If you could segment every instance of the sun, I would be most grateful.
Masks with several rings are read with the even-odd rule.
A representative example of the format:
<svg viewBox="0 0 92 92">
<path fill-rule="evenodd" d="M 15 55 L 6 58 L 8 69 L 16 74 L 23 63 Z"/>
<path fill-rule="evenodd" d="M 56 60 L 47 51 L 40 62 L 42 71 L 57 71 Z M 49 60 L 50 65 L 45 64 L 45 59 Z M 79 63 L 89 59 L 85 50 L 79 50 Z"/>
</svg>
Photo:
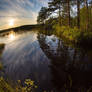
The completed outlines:
<svg viewBox="0 0 92 92">
<path fill-rule="evenodd" d="M 14 19 L 10 19 L 9 22 L 9 26 L 12 26 L 10 27 L 14 26 Z"/>
</svg>

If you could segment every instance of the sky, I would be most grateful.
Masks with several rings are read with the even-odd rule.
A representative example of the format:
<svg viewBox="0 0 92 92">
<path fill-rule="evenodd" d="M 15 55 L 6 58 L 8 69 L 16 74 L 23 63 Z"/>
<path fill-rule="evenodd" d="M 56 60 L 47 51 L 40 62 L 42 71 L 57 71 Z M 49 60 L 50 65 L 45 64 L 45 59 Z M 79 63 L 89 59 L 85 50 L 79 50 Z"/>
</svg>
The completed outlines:
<svg viewBox="0 0 92 92">
<path fill-rule="evenodd" d="M 36 24 L 37 22 L 36 23 L 38 13 L 39 11 L 42 6 L 47 6 L 48 4 L 47 5 L 48 0 L 0 0 L 0 30 L 9 28 L 23 25 Z"/>
</svg>

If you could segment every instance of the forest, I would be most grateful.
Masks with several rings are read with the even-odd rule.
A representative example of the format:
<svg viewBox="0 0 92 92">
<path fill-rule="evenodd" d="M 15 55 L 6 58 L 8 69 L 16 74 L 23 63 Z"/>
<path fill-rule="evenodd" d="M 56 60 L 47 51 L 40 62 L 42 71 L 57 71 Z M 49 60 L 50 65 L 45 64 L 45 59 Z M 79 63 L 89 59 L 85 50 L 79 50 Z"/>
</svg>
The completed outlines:
<svg viewBox="0 0 92 92">
<path fill-rule="evenodd" d="M 0 18 L 1 22 L 0 27 L 0 92 L 92 92 L 92 0 L 1 0 L 0 3 Z"/>
<path fill-rule="evenodd" d="M 49 0 L 48 3 L 48 7 L 42 7 L 40 11 L 39 12 L 37 19 L 37 23 L 40 25 L 44 25 L 44 28 L 48 30 L 54 30 L 54 33 L 58 35 L 60 37 L 62 36 L 73 42 L 82 44 L 86 44 L 84 43 L 84 39 L 86 43 L 90 45 L 92 40 L 92 0 Z"/>
</svg>

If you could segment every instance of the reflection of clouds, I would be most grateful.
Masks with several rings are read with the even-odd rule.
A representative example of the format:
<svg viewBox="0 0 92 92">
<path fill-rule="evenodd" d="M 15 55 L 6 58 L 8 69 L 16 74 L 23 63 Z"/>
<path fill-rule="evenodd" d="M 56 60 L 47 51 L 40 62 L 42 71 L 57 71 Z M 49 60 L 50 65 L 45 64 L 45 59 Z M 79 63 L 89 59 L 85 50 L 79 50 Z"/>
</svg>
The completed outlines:
<svg viewBox="0 0 92 92">
<path fill-rule="evenodd" d="M 50 35 L 52 36 L 47 36 L 45 42 L 46 40 L 46 43 L 49 47 L 50 50 L 53 51 L 53 54 L 58 53 L 57 51 L 58 45 L 59 40 L 58 39 L 55 35 Z"/>
<path fill-rule="evenodd" d="M 41 6 L 44 5 L 46 5 L 47 0 L 46 1 L 38 0 L 0 0 L 0 22 L 1 20 L 0 25 L 0 29 L 7 28 L 8 28 L 8 27 L 7 23 L 9 19 L 14 18 L 16 21 L 16 25 L 15 26 L 27 24 L 35 24 L 37 19 L 36 20 L 38 12 L 39 11 Z"/>
<path fill-rule="evenodd" d="M 35 33 L 31 31 L 31 32 L 26 33 L 28 34 L 23 34 L 16 40 L 15 40 L 12 42 L 7 43 L 5 49 L 3 53 L 3 56 L 2 56 L 5 69 L 5 73 L 8 77 L 13 79 L 16 80 L 20 79 L 22 80 L 27 77 L 35 78 L 36 81 L 42 81 L 44 85 L 44 81 L 42 80 L 45 80 L 48 76 L 49 75 L 48 68 L 49 61 L 48 59 L 41 49 L 38 42 L 36 38 L 37 37 L 37 33 L 35 31 Z"/>
</svg>

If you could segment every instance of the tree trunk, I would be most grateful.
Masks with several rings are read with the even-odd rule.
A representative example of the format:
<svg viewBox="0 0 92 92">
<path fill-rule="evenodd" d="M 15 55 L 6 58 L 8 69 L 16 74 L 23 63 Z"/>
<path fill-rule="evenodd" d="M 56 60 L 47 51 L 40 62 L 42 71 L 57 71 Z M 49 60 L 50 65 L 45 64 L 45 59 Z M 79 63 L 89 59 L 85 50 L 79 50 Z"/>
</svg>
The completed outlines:
<svg viewBox="0 0 92 92">
<path fill-rule="evenodd" d="M 86 23 L 86 30 L 88 30 L 89 24 L 89 11 L 88 4 L 87 0 L 85 0 L 86 13 L 86 18 L 87 16 Z"/>
<path fill-rule="evenodd" d="M 68 19 L 68 26 L 70 26 L 71 22 L 70 24 L 71 19 L 70 18 L 70 0 L 67 0 L 67 7 Z"/>
<path fill-rule="evenodd" d="M 89 7 L 90 5 L 89 10 L 90 10 L 89 15 L 89 24 L 91 24 L 92 22 L 92 18 L 91 20 L 92 16 L 92 2 L 91 0 Z"/>
<path fill-rule="evenodd" d="M 91 20 L 92 16 L 92 0 L 91 2 L 90 13 L 91 13 L 90 16 L 90 25 L 92 22 L 92 18 Z"/>
<path fill-rule="evenodd" d="M 81 1 L 77 0 L 77 27 L 80 28 L 80 2 Z"/>
<path fill-rule="evenodd" d="M 61 7 L 59 5 L 59 26 L 61 26 Z"/>
</svg>

